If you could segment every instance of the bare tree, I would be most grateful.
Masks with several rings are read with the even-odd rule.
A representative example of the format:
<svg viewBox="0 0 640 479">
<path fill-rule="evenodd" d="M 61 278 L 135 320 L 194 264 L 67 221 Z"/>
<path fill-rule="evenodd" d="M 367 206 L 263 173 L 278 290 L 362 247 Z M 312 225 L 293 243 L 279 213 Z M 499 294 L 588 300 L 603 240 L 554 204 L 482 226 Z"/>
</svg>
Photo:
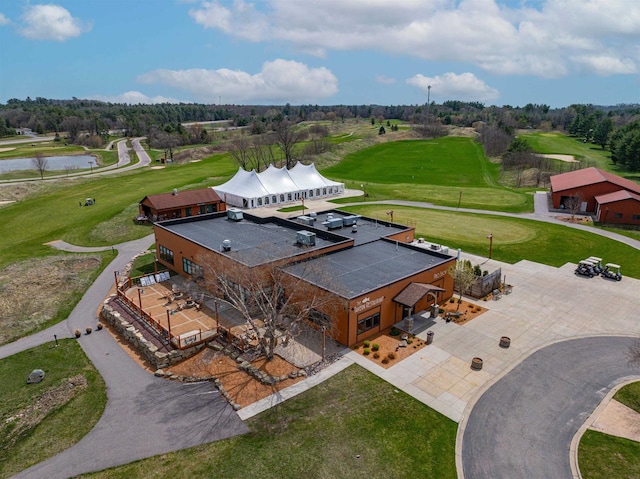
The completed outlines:
<svg viewBox="0 0 640 479">
<path fill-rule="evenodd" d="M 31 160 L 33 166 L 39 173 L 42 180 L 46 170 L 48 169 L 48 159 L 41 154 L 43 153 L 37 152 Z"/>
<path fill-rule="evenodd" d="M 564 203 L 565 207 L 568 209 L 571 214 L 571 223 L 575 222 L 575 216 L 581 209 L 584 198 L 583 194 L 578 191 L 574 195 L 569 197 Z"/>
<path fill-rule="evenodd" d="M 249 151 L 252 147 L 251 143 L 247 137 L 243 134 L 231 140 L 229 152 L 231 156 L 238 164 L 242 168 L 248 171 L 249 155 Z"/>
<path fill-rule="evenodd" d="M 450 266 L 447 272 L 454 279 L 454 288 L 458 291 L 459 295 L 456 311 L 459 309 L 462 298 L 462 294 L 474 284 L 476 280 L 476 276 L 470 261 L 457 260 L 456 263 Z"/>
<path fill-rule="evenodd" d="M 294 149 L 297 144 L 306 138 L 307 132 L 298 128 L 294 123 L 286 120 L 282 120 L 274 123 L 275 143 L 280 149 L 285 159 L 285 165 L 287 169 L 293 168 L 295 159 L 294 156 Z"/>
<path fill-rule="evenodd" d="M 214 253 L 200 256 L 197 260 L 203 269 L 203 287 L 217 297 L 225 300 L 242 316 L 252 333 L 258 339 L 258 346 L 268 360 L 273 358 L 277 345 L 281 342 L 286 344 L 302 332 L 304 322 L 310 319 L 323 328 L 331 329 L 333 325 L 331 318 L 332 309 L 337 302 L 335 295 L 324 289 L 314 286 L 308 279 L 313 277 L 316 281 L 324 274 L 323 269 L 311 262 L 301 263 L 298 272 L 303 272 L 295 276 L 284 271 L 285 262 L 277 261 L 252 267 L 238 261 L 233 261 L 222 255 Z"/>
</svg>

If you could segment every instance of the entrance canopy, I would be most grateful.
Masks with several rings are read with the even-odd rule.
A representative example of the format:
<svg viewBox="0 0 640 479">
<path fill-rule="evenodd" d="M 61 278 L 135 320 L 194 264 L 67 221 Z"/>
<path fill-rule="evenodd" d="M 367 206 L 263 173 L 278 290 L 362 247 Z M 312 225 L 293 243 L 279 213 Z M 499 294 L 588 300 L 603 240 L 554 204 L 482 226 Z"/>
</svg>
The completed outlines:
<svg viewBox="0 0 640 479">
<path fill-rule="evenodd" d="M 446 291 L 444 289 L 430 284 L 422 283 L 411 283 L 401 291 L 393 300 L 395 302 L 408 307 L 413 307 L 426 295 L 431 292 L 434 293 Z"/>
<path fill-rule="evenodd" d="M 234 177 L 222 185 L 214 186 L 213 190 L 229 205 L 244 208 L 252 208 L 299 201 L 303 199 L 310 199 L 334 196 L 344 193 L 344 184 L 330 180 L 322 176 L 316 169 L 314 164 L 304 165 L 298 162 L 291 170 L 270 166 L 264 171 L 258 174 L 253 169 L 250 173 L 240 167 Z"/>
</svg>

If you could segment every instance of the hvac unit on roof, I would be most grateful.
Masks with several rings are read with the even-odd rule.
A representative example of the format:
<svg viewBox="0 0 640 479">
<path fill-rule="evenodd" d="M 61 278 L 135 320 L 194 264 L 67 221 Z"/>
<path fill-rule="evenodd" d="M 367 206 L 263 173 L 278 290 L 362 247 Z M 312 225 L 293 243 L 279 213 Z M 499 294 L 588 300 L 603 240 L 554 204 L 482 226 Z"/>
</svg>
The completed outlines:
<svg viewBox="0 0 640 479">
<path fill-rule="evenodd" d="M 236 221 L 241 221 L 243 218 L 243 214 L 242 210 L 235 208 L 231 208 L 227 210 L 227 216 L 229 220 Z"/>
<path fill-rule="evenodd" d="M 349 215 L 351 216 L 346 216 L 342 217 L 343 225 L 345 226 L 349 226 L 357 224 L 358 219 L 362 216 L 359 215 Z"/>
<path fill-rule="evenodd" d="M 313 226 L 316 219 L 310 216 L 300 216 L 296 219 L 302 223 L 309 226 Z"/>
<path fill-rule="evenodd" d="M 316 234 L 312 232 L 303 230 L 297 232 L 296 241 L 298 244 L 308 246 L 315 246 L 316 240 Z"/>
<path fill-rule="evenodd" d="M 342 218 L 330 218 L 323 222 L 322 224 L 326 226 L 329 230 L 333 229 L 340 228 L 344 225 L 343 224 Z"/>
</svg>

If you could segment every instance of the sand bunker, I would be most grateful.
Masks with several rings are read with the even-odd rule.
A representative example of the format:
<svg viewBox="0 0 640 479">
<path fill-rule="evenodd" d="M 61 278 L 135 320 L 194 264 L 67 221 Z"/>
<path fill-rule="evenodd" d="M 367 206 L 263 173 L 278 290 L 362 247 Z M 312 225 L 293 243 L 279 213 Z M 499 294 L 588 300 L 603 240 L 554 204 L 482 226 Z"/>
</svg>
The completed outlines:
<svg viewBox="0 0 640 479">
<path fill-rule="evenodd" d="M 575 159 L 573 155 L 559 154 L 543 154 L 539 156 L 541 156 L 547 158 L 555 159 L 566 162 L 577 162 L 579 161 Z"/>
<path fill-rule="evenodd" d="M 0 148 L 0 152 L 5 152 L 12 151 L 16 149 L 15 147 L 6 147 L 4 148 Z"/>
<path fill-rule="evenodd" d="M 156 170 L 160 169 L 164 169 L 166 167 L 164 166 L 154 166 L 150 168 Z"/>
</svg>

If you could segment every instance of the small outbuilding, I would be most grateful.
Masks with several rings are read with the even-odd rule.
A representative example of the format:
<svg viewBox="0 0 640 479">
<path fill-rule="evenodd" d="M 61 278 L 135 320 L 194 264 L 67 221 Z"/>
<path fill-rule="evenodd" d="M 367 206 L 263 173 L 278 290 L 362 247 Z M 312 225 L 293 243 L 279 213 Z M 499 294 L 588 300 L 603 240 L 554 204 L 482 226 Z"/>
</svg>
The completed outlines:
<svg viewBox="0 0 640 479">
<path fill-rule="evenodd" d="M 226 211 L 226 206 L 217 193 L 211 188 L 203 188 L 199 189 L 179 191 L 175 189 L 170 193 L 166 193 L 146 196 L 139 202 L 139 211 L 140 217 L 152 222 L 169 219 L 181 218 L 222 211 Z"/>
</svg>

